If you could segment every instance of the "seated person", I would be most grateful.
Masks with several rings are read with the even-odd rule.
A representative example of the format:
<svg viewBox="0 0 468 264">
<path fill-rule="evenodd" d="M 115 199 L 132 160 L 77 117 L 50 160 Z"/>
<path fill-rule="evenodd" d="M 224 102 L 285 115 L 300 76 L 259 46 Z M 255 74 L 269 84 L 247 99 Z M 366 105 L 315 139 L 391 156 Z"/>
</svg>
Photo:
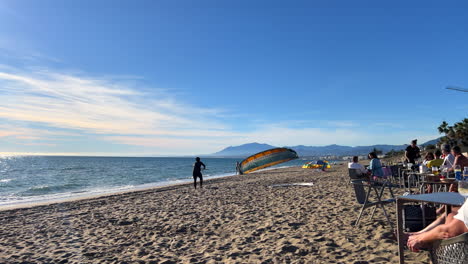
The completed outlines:
<svg viewBox="0 0 468 264">
<path fill-rule="evenodd" d="M 417 253 L 420 249 L 429 248 L 432 243 L 437 240 L 445 239 L 457 236 L 466 232 L 468 232 L 468 199 L 456 213 L 455 210 L 446 217 L 445 216 L 441 217 L 434 222 L 423 230 L 419 232 L 411 234 L 408 238 L 407 245 L 410 250 Z"/>
<path fill-rule="evenodd" d="M 452 148 L 452 152 L 451 154 L 455 157 L 454 160 L 453 166 L 448 168 L 448 172 L 453 173 L 456 165 L 460 166 L 462 173 L 465 167 L 468 167 L 468 158 L 464 156 L 461 152 L 461 148 L 459 146 L 455 146 Z M 458 187 L 457 184 L 451 184 L 449 188 L 449 191 L 458 191 Z"/>
<path fill-rule="evenodd" d="M 435 152 L 434 159 L 428 162 L 427 162 L 426 166 L 430 168 L 435 167 L 441 167 L 444 161 L 444 159 L 441 159 L 441 156 L 442 154 L 440 150 L 436 150 Z"/>
<path fill-rule="evenodd" d="M 463 155 L 459 146 L 454 146 L 452 149 L 452 155 L 455 157 L 453 167 L 449 168 L 449 171 L 454 171 L 454 167 L 457 165 L 459 165 L 460 166 L 462 171 L 464 170 L 464 167 L 468 167 L 468 158 Z"/>
<path fill-rule="evenodd" d="M 372 152 L 368 154 L 368 158 L 371 160 L 370 163 L 369 167 L 368 167 L 371 172 L 371 175 L 375 177 L 379 177 L 380 178 L 384 176 L 384 175 L 381 163 L 377 156 L 378 155 L 374 152 Z"/>
<path fill-rule="evenodd" d="M 434 160 L 434 154 L 432 152 L 428 152 L 425 156 L 423 163 L 423 165 L 426 165 L 427 167 L 427 163 L 433 160 Z"/>
<path fill-rule="evenodd" d="M 368 171 L 367 170 L 363 165 L 358 163 L 358 156 L 353 156 L 352 162 L 348 163 L 348 168 L 351 169 L 356 169 L 357 171 L 363 175 L 367 175 Z"/>
<path fill-rule="evenodd" d="M 448 168 L 452 168 L 454 163 L 455 158 L 451 153 L 450 145 L 446 144 L 444 144 L 442 149 L 443 155 L 444 160 L 443 165 Z"/>
</svg>

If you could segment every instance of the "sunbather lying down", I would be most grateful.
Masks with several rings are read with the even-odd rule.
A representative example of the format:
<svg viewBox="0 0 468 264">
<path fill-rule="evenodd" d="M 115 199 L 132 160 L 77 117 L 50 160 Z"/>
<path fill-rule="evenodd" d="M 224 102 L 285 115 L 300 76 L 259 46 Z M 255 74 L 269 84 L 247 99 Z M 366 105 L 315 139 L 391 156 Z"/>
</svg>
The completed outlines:
<svg viewBox="0 0 468 264">
<path fill-rule="evenodd" d="M 411 234 L 408 238 L 407 245 L 410 250 L 417 253 L 421 249 L 430 248 L 432 242 L 443 239 L 454 237 L 463 233 L 468 232 L 468 199 L 462 206 L 462 207 L 457 210 L 453 207 L 452 213 L 448 214 L 446 218 L 444 214 L 435 221 L 424 229 L 418 232 Z"/>
</svg>

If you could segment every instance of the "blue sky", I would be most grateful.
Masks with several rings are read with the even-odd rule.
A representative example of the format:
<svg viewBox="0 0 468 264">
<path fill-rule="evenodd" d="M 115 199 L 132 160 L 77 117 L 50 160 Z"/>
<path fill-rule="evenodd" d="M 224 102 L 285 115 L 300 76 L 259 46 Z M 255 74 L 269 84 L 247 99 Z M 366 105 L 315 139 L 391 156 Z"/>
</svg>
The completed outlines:
<svg viewBox="0 0 468 264">
<path fill-rule="evenodd" d="M 467 117 L 468 103 L 466 94 L 444 89 L 449 85 L 467 87 L 468 39 L 466 17 L 467 3 L 463 1 L 438 2 L 434 1 L 196 1 L 0 1 L 0 129 L 0 152 L 100 155 L 184 155 L 215 152 L 227 146 L 257 141 L 277 145 L 367 145 L 380 143 L 403 144 L 414 138 L 424 141 L 438 136 L 436 128 L 443 120 L 453 123 Z"/>
</svg>

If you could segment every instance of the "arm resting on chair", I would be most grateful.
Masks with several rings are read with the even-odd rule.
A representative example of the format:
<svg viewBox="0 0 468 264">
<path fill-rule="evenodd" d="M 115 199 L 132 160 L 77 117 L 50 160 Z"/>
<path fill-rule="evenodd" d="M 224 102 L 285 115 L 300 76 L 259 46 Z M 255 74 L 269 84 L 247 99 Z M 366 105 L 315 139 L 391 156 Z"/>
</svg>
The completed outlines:
<svg viewBox="0 0 468 264">
<path fill-rule="evenodd" d="M 457 219 L 454 219 L 446 224 L 440 225 L 429 231 L 423 233 L 410 236 L 408 240 L 408 245 L 409 249 L 415 252 L 419 251 L 419 249 L 423 248 L 427 248 L 433 242 L 439 240 L 446 239 L 457 236 L 463 233 L 468 232 L 468 229 L 465 224 L 461 221 Z"/>
</svg>

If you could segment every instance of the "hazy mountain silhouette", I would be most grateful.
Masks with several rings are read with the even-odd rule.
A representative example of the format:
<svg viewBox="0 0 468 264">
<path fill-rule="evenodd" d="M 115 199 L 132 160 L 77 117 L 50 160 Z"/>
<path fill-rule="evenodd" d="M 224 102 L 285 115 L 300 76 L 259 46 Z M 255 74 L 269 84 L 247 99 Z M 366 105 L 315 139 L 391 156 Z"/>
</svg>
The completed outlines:
<svg viewBox="0 0 468 264">
<path fill-rule="evenodd" d="M 362 155 L 367 154 L 375 148 L 384 152 L 385 153 L 392 150 L 396 151 L 405 149 L 407 145 L 387 145 L 383 144 L 381 145 L 359 146 L 352 147 L 333 144 L 334 145 L 320 146 L 308 146 L 300 145 L 287 147 L 296 151 L 299 156 L 315 156 L 334 155 L 339 156 Z M 277 147 L 272 145 L 259 143 L 249 143 L 241 145 L 228 147 L 220 151 L 210 155 L 210 156 L 223 157 L 244 157 L 269 149 Z M 422 144 L 420 145 L 436 144 L 439 139 L 435 139 Z"/>
</svg>

